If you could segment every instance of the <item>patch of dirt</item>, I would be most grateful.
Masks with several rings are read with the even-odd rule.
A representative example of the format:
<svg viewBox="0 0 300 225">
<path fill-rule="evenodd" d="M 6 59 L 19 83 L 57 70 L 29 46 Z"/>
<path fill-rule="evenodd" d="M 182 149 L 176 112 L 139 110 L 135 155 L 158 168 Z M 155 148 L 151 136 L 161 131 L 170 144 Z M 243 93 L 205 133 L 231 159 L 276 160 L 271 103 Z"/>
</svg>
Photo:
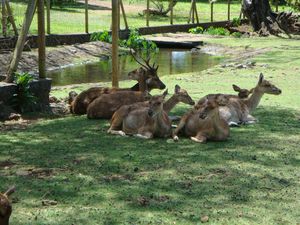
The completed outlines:
<svg viewBox="0 0 300 225">
<path fill-rule="evenodd" d="M 44 179 L 48 177 L 50 177 L 54 175 L 54 173 L 53 169 L 43 168 L 34 168 L 36 169 L 32 169 L 20 170 L 16 172 L 16 175 L 21 176 L 34 177 L 32 178 Z"/>
<path fill-rule="evenodd" d="M 46 67 L 48 71 L 57 69 L 71 65 L 76 64 L 82 63 L 90 61 L 94 61 L 100 58 L 105 58 L 106 60 L 108 56 L 111 55 L 111 44 L 97 41 L 81 44 L 77 44 L 65 46 L 51 47 L 47 48 L 46 55 Z M 21 60 L 18 66 L 18 71 L 24 71 L 32 73 L 37 73 L 38 69 L 38 52 L 36 48 L 31 51 L 27 52 L 23 52 Z M 12 51 L 8 51 L 0 53 L 0 75 L 5 75 L 12 55 Z"/>
<path fill-rule="evenodd" d="M 156 204 L 157 203 L 163 203 L 171 200 L 171 197 L 167 195 L 162 195 L 156 196 L 152 194 L 149 196 L 143 196 L 143 195 L 139 197 L 136 199 L 136 203 L 141 206 L 145 207 L 151 204 L 152 203 Z"/>
<path fill-rule="evenodd" d="M 113 175 L 103 176 L 103 180 L 106 182 L 110 182 L 109 183 L 116 181 L 132 181 L 134 179 L 133 175 L 129 174 L 122 175 L 120 174 L 111 174 Z"/>
<path fill-rule="evenodd" d="M 18 120 L 14 120 L 1 122 L 0 125 L 0 132 L 8 131 L 13 130 L 25 130 L 29 125 L 34 123 L 38 121 L 36 120 L 30 120 L 20 119 Z"/>
<path fill-rule="evenodd" d="M 6 161 L 0 161 L 0 169 L 8 169 L 14 166 L 15 165 L 17 164 L 9 160 L 4 160 Z"/>
</svg>

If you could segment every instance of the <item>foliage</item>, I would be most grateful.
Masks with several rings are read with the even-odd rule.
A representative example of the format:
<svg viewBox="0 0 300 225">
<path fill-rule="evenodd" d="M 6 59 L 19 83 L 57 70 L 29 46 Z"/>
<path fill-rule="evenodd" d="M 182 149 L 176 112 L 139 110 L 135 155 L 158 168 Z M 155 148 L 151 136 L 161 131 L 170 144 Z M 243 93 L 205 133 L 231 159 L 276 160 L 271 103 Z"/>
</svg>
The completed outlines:
<svg viewBox="0 0 300 225">
<path fill-rule="evenodd" d="M 239 18 L 233 18 L 232 21 L 232 26 L 236 27 L 240 26 L 241 22 L 241 19 Z"/>
<path fill-rule="evenodd" d="M 18 111 L 22 113 L 25 112 L 29 111 L 32 107 L 32 106 L 36 104 L 36 98 L 31 92 L 29 88 L 30 88 L 30 83 L 33 79 L 33 76 L 28 73 L 16 73 L 15 76 L 15 82 L 17 85 L 17 93 L 13 95 L 13 97 L 11 101 L 12 106 Z"/>
<path fill-rule="evenodd" d="M 205 30 L 205 33 L 212 35 L 218 35 L 225 36 L 229 36 L 230 33 L 229 32 L 227 29 L 220 27 L 211 27 L 213 26 L 209 27 L 209 28 Z"/>
<path fill-rule="evenodd" d="M 238 32 L 235 32 L 230 35 L 237 38 L 241 38 L 242 37 L 242 33 Z"/>
<path fill-rule="evenodd" d="M 138 31 L 136 29 L 132 29 L 134 30 L 131 30 L 128 39 L 121 42 L 121 46 L 133 49 L 136 51 L 157 52 L 155 51 L 158 51 L 158 47 L 157 46 L 153 41 L 147 40 L 139 35 Z"/>
<path fill-rule="evenodd" d="M 122 47 L 130 48 L 135 50 L 136 51 L 154 52 L 158 51 L 158 47 L 157 46 L 153 41 L 147 40 L 139 35 L 138 30 L 134 29 L 130 31 L 130 34 L 127 40 L 119 40 L 119 45 Z M 109 43 L 112 43 L 112 37 L 107 30 L 102 32 L 96 32 L 91 35 L 91 40 L 94 41 L 101 41 Z"/>
<path fill-rule="evenodd" d="M 300 1 L 296 0 L 287 0 L 287 4 L 295 10 L 298 11 L 300 11 Z"/>
<path fill-rule="evenodd" d="M 112 43 L 112 37 L 106 29 L 105 31 L 101 32 L 96 32 L 92 33 L 91 37 L 91 41 L 100 41 L 110 43 Z"/>
<path fill-rule="evenodd" d="M 200 26 L 197 26 L 199 27 L 189 29 L 189 33 L 196 34 L 202 34 L 204 32 L 204 28 Z"/>
</svg>

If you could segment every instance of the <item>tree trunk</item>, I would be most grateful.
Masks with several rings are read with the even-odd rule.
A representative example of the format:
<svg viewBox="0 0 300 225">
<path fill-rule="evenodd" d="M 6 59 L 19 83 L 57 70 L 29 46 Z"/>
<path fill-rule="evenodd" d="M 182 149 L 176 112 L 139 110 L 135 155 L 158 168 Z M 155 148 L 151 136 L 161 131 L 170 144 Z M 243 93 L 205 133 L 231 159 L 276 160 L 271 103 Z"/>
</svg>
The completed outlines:
<svg viewBox="0 0 300 225">
<path fill-rule="evenodd" d="M 242 9 L 244 14 L 251 23 L 254 30 L 256 32 L 262 36 L 267 36 L 270 34 L 277 35 L 283 31 L 288 34 L 300 34 L 300 24 L 298 21 L 299 16 L 295 16 L 290 13 L 277 13 L 273 12 L 270 6 L 269 0 L 243 0 L 243 4 Z"/>
</svg>

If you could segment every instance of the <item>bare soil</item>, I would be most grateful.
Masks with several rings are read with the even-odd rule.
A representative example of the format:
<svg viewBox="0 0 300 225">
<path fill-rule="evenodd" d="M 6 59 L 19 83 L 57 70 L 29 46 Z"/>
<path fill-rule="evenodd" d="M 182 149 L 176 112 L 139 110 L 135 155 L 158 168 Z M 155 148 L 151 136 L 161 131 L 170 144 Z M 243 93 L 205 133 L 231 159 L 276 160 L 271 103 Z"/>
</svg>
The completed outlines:
<svg viewBox="0 0 300 225">
<path fill-rule="evenodd" d="M 90 42 L 88 43 L 65 46 L 51 47 L 47 48 L 46 57 L 46 66 L 48 71 L 75 64 L 84 63 L 90 61 L 94 61 L 100 58 L 107 58 L 111 53 L 111 44 L 102 42 Z M 23 52 L 21 60 L 18 67 L 18 71 L 24 71 L 32 73 L 37 73 L 38 69 L 38 52 L 36 48 L 31 51 Z M 0 53 L 0 75 L 5 75 L 13 52 L 8 51 Z"/>
</svg>

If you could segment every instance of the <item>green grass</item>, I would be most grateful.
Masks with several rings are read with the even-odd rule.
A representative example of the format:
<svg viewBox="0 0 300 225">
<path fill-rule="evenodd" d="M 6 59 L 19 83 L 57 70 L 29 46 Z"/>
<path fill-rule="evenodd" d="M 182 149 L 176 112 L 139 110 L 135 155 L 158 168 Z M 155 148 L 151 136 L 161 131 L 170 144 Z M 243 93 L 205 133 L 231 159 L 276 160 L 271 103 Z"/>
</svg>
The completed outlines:
<svg viewBox="0 0 300 225">
<path fill-rule="evenodd" d="M 84 4 L 80 3 L 60 7 L 54 6 L 51 12 L 51 33 L 55 34 L 74 33 L 85 33 L 85 23 Z M 107 8 L 100 7 L 93 5 L 89 5 L 89 31 L 94 32 L 102 30 L 109 30 L 111 22 L 111 11 L 108 11 Z M 179 2 L 174 9 L 174 24 L 180 24 L 187 23 L 190 7 L 190 1 L 183 2 Z M 146 18 L 137 14 L 141 12 L 140 7 L 137 11 L 132 10 L 126 14 L 127 16 L 129 27 L 133 28 L 146 26 Z M 17 26 L 21 26 L 26 8 L 26 4 L 21 2 L 11 2 Z M 223 2 L 215 3 L 214 10 L 214 21 L 227 20 L 227 3 Z M 210 22 L 210 6 L 207 2 L 202 1 L 197 4 L 200 22 Z M 150 16 L 150 26 L 165 25 L 171 24 L 169 17 Z M 239 17 L 240 11 L 240 3 L 236 1 L 233 1 L 231 7 L 231 18 Z M 130 5 L 131 7 L 135 5 L 140 6 L 144 9 L 146 8 L 146 2 L 138 2 L 124 1 L 124 4 Z M 37 34 L 37 17 L 35 14 L 30 30 L 32 34 Z M 290 10 L 290 7 L 280 7 L 280 10 Z M 121 17 L 121 27 L 124 27 L 123 19 Z"/>
<path fill-rule="evenodd" d="M 259 124 L 231 129 L 231 137 L 227 142 L 217 143 L 197 144 L 183 137 L 177 144 L 164 139 L 142 140 L 130 137 L 126 138 L 106 134 L 109 123 L 103 120 L 87 120 L 85 116 L 71 116 L 61 119 L 43 120 L 23 131 L 0 132 L 0 161 L 9 160 L 17 164 L 5 170 L 0 167 L 0 182 L 2 191 L 14 183 L 18 187 L 14 197 L 19 200 L 14 204 L 14 211 L 10 222 L 15 225 L 28 224 L 51 225 L 88 224 L 201 224 L 200 218 L 205 215 L 209 215 L 209 224 L 296 224 L 300 222 L 299 206 L 299 175 L 300 111 L 299 90 L 300 52 L 298 41 L 272 38 L 235 39 L 226 37 L 206 40 L 212 43 L 225 44 L 236 49 L 269 47 L 266 53 L 247 59 L 257 61 L 257 66 L 252 69 L 234 70 L 217 66 L 202 72 L 162 77 L 171 91 L 176 83 L 187 89 L 195 100 L 207 93 L 225 92 L 232 93 L 231 84 L 235 83 L 244 88 L 251 88 L 256 84 L 259 72 L 263 72 L 266 78 L 282 89 L 283 93 L 278 96 L 266 95 L 254 114 L 259 120 Z M 33 168 L 52 169 L 51 176 L 29 176 L 23 172 Z M 189 107 L 180 104 L 172 113 L 183 114 Z M 58 204 L 54 206 L 42 206 L 43 199 L 56 200 Z M 57 96 L 61 96 L 69 90 L 52 92 Z M 128 86 L 130 82 L 122 82 L 121 86 Z"/>
</svg>

